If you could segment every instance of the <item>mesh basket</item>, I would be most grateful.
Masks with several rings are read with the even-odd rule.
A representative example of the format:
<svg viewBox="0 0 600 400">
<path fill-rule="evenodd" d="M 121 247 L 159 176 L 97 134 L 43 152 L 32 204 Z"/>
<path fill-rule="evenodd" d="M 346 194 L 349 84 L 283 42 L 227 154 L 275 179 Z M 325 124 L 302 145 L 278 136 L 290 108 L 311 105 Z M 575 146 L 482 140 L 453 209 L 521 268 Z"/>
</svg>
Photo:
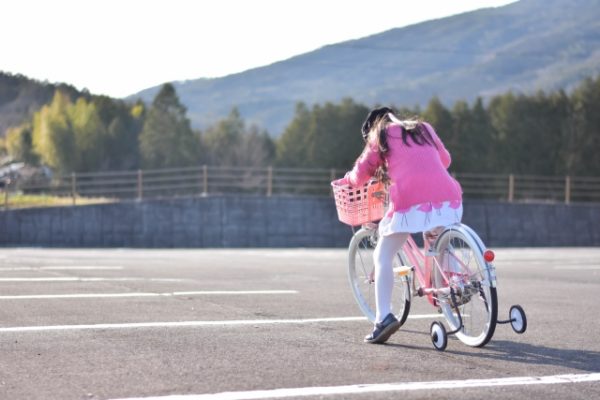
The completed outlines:
<svg viewBox="0 0 600 400">
<path fill-rule="evenodd" d="M 354 188 L 347 185 L 336 184 L 335 181 L 331 183 L 333 191 L 339 220 L 344 223 L 353 226 L 361 225 L 362 224 L 379 220 L 383 218 L 385 205 L 385 191 L 383 183 L 376 181 L 369 182 L 362 187 Z"/>
</svg>

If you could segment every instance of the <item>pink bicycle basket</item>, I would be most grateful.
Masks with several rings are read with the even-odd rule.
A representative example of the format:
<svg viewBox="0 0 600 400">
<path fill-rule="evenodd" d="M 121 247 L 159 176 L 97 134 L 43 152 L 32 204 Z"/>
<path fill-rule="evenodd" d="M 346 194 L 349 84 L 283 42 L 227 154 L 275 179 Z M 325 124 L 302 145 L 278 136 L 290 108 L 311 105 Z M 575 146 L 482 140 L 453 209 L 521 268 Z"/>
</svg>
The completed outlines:
<svg viewBox="0 0 600 400">
<path fill-rule="evenodd" d="M 333 191 L 339 220 L 348 225 L 355 226 L 379 220 L 383 218 L 385 206 L 385 190 L 383 182 L 371 181 L 361 187 L 354 188 L 347 185 L 340 185 L 335 181 L 331 183 Z"/>
</svg>

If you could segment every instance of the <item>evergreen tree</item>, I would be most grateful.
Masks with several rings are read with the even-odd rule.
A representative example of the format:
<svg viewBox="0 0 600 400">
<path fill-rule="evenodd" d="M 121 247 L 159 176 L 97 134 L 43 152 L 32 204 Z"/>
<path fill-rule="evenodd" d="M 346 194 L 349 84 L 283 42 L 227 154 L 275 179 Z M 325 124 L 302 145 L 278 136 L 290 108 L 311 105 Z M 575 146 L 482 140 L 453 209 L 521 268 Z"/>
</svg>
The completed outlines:
<svg viewBox="0 0 600 400">
<path fill-rule="evenodd" d="M 186 108 L 181 104 L 173 86 L 169 84 L 165 84 L 154 99 L 146 117 L 139 140 L 142 165 L 146 168 L 158 168 L 184 166 L 197 164 L 198 144 L 186 114 Z"/>
<path fill-rule="evenodd" d="M 564 142 L 565 146 L 565 153 L 563 157 L 565 164 L 566 173 L 571 175 L 594 176 L 600 174 L 600 158 L 598 154 L 600 150 L 600 114 L 598 110 L 600 103 L 600 76 L 595 79 L 586 79 L 573 93 L 570 99 L 570 105 L 571 115 L 565 128 Z"/>
<path fill-rule="evenodd" d="M 238 166 L 238 148 L 241 142 L 245 128 L 244 123 L 237 108 L 233 108 L 227 118 L 220 120 L 215 126 L 208 128 L 203 137 L 203 144 L 207 150 L 207 160 L 210 165 L 233 166 Z"/>
<path fill-rule="evenodd" d="M 139 136 L 143 123 L 145 108 L 143 104 L 139 101 L 132 105 L 121 101 L 116 101 L 107 97 L 100 96 L 94 98 L 93 101 L 98 111 L 107 135 L 105 141 L 106 153 L 102 163 L 99 168 L 105 170 L 131 170 L 140 166 L 139 157 Z"/>
<path fill-rule="evenodd" d="M 317 105 L 313 106 L 311 122 L 308 134 L 307 153 L 307 166 L 325 168 L 346 168 L 351 167 L 360 154 L 364 147 L 364 143 L 360 131 L 362 123 L 369 110 L 364 106 L 356 104 L 350 99 L 345 99 L 339 106 L 328 102 L 323 106 Z"/>
<path fill-rule="evenodd" d="M 431 124 L 447 147 L 451 150 L 454 144 L 454 138 L 452 138 L 453 130 L 453 120 L 451 112 L 443 105 L 439 98 L 435 97 L 431 99 L 423 113 L 423 119 Z"/>
<path fill-rule="evenodd" d="M 308 154 L 308 139 L 311 123 L 311 113 L 304 102 L 299 102 L 296 105 L 294 118 L 285 129 L 283 133 L 276 142 L 276 165 L 288 167 L 299 167 L 306 166 Z"/>
<path fill-rule="evenodd" d="M 327 103 L 322 106 L 316 103 L 310 111 L 303 102 L 297 104 L 295 117 L 279 139 L 277 143 L 276 154 L 277 164 L 282 166 L 297 167 L 350 168 L 365 146 L 360 133 L 360 127 L 368 111 L 367 107 L 357 104 L 349 97 L 339 104 Z"/>
<path fill-rule="evenodd" d="M 247 128 L 237 108 L 233 108 L 228 117 L 220 121 L 214 126 L 209 128 L 204 135 L 202 141 L 207 154 L 206 158 L 208 163 L 212 165 L 231 166 L 239 166 L 256 167 L 269 165 L 273 161 L 274 155 L 274 144 L 272 140 L 268 135 L 266 131 L 260 131 L 258 127 L 254 126 Z"/>
<path fill-rule="evenodd" d="M 471 111 L 471 119 L 464 135 L 465 146 L 468 150 L 464 152 L 465 160 L 463 167 L 465 172 L 485 172 L 490 173 L 495 171 L 496 162 L 494 156 L 494 149 L 493 145 L 491 127 L 488 115 L 481 98 L 477 98 Z"/>
<path fill-rule="evenodd" d="M 512 146 L 510 142 L 513 136 L 511 132 L 515 124 L 511 119 L 515 117 L 516 99 L 512 93 L 508 93 L 500 96 L 495 96 L 490 102 L 488 109 L 488 113 L 490 121 L 492 141 L 494 149 L 495 158 L 496 173 L 514 173 L 515 155 Z"/>
<path fill-rule="evenodd" d="M 491 137 L 489 121 L 481 98 L 478 98 L 471 109 L 465 101 L 459 101 L 455 103 L 452 112 L 453 128 L 450 137 L 450 142 L 444 144 L 452 151 L 452 169 L 458 172 L 494 172 L 494 155 Z"/>
</svg>

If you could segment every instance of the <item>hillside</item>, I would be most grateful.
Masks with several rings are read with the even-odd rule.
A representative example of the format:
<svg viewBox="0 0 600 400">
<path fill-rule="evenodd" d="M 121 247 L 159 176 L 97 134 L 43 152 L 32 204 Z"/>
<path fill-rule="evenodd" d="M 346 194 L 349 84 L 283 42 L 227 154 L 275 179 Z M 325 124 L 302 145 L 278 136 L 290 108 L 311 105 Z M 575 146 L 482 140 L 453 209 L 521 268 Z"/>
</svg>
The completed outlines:
<svg viewBox="0 0 600 400">
<path fill-rule="evenodd" d="M 526 93 L 538 90 L 569 89 L 588 76 L 594 76 L 600 72 L 600 0 L 521 0 L 504 7 L 485 9 L 396 29 L 360 39 L 332 45 L 270 65 L 216 79 L 200 79 L 174 83 L 179 96 L 188 109 L 188 115 L 196 127 L 204 127 L 227 115 L 233 106 L 237 106 L 245 120 L 266 128 L 272 136 L 278 136 L 291 119 L 296 101 L 303 101 L 309 104 L 331 101 L 336 102 L 345 97 L 370 105 L 382 103 L 404 106 L 424 105 L 435 95 L 448 105 L 459 99 L 471 100 L 479 96 L 486 97 L 511 90 Z M 153 87 L 130 97 L 151 101 L 159 87 Z"/>
<path fill-rule="evenodd" d="M 31 119 L 32 115 L 51 100 L 56 89 L 59 88 L 73 97 L 78 97 L 81 93 L 71 86 L 66 84 L 52 84 L 30 79 L 24 76 L 4 73 L 0 71 L 0 137 L 4 136 L 6 129 L 20 124 Z"/>
</svg>

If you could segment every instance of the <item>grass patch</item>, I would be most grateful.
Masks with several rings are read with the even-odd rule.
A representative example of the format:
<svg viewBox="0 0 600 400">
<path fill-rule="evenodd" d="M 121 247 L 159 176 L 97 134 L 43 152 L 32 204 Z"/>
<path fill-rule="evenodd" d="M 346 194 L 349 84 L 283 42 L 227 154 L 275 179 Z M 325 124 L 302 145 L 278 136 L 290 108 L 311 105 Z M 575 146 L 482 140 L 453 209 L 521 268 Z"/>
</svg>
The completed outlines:
<svg viewBox="0 0 600 400">
<path fill-rule="evenodd" d="M 6 209 L 41 207 L 47 207 L 64 206 L 81 205 L 98 204 L 114 202 L 117 200 L 104 197 L 83 197 L 75 196 L 75 205 L 72 198 L 74 197 L 68 196 L 36 195 L 26 194 L 10 194 L 7 198 L 4 193 L 0 198 L 0 205 Z"/>
</svg>

